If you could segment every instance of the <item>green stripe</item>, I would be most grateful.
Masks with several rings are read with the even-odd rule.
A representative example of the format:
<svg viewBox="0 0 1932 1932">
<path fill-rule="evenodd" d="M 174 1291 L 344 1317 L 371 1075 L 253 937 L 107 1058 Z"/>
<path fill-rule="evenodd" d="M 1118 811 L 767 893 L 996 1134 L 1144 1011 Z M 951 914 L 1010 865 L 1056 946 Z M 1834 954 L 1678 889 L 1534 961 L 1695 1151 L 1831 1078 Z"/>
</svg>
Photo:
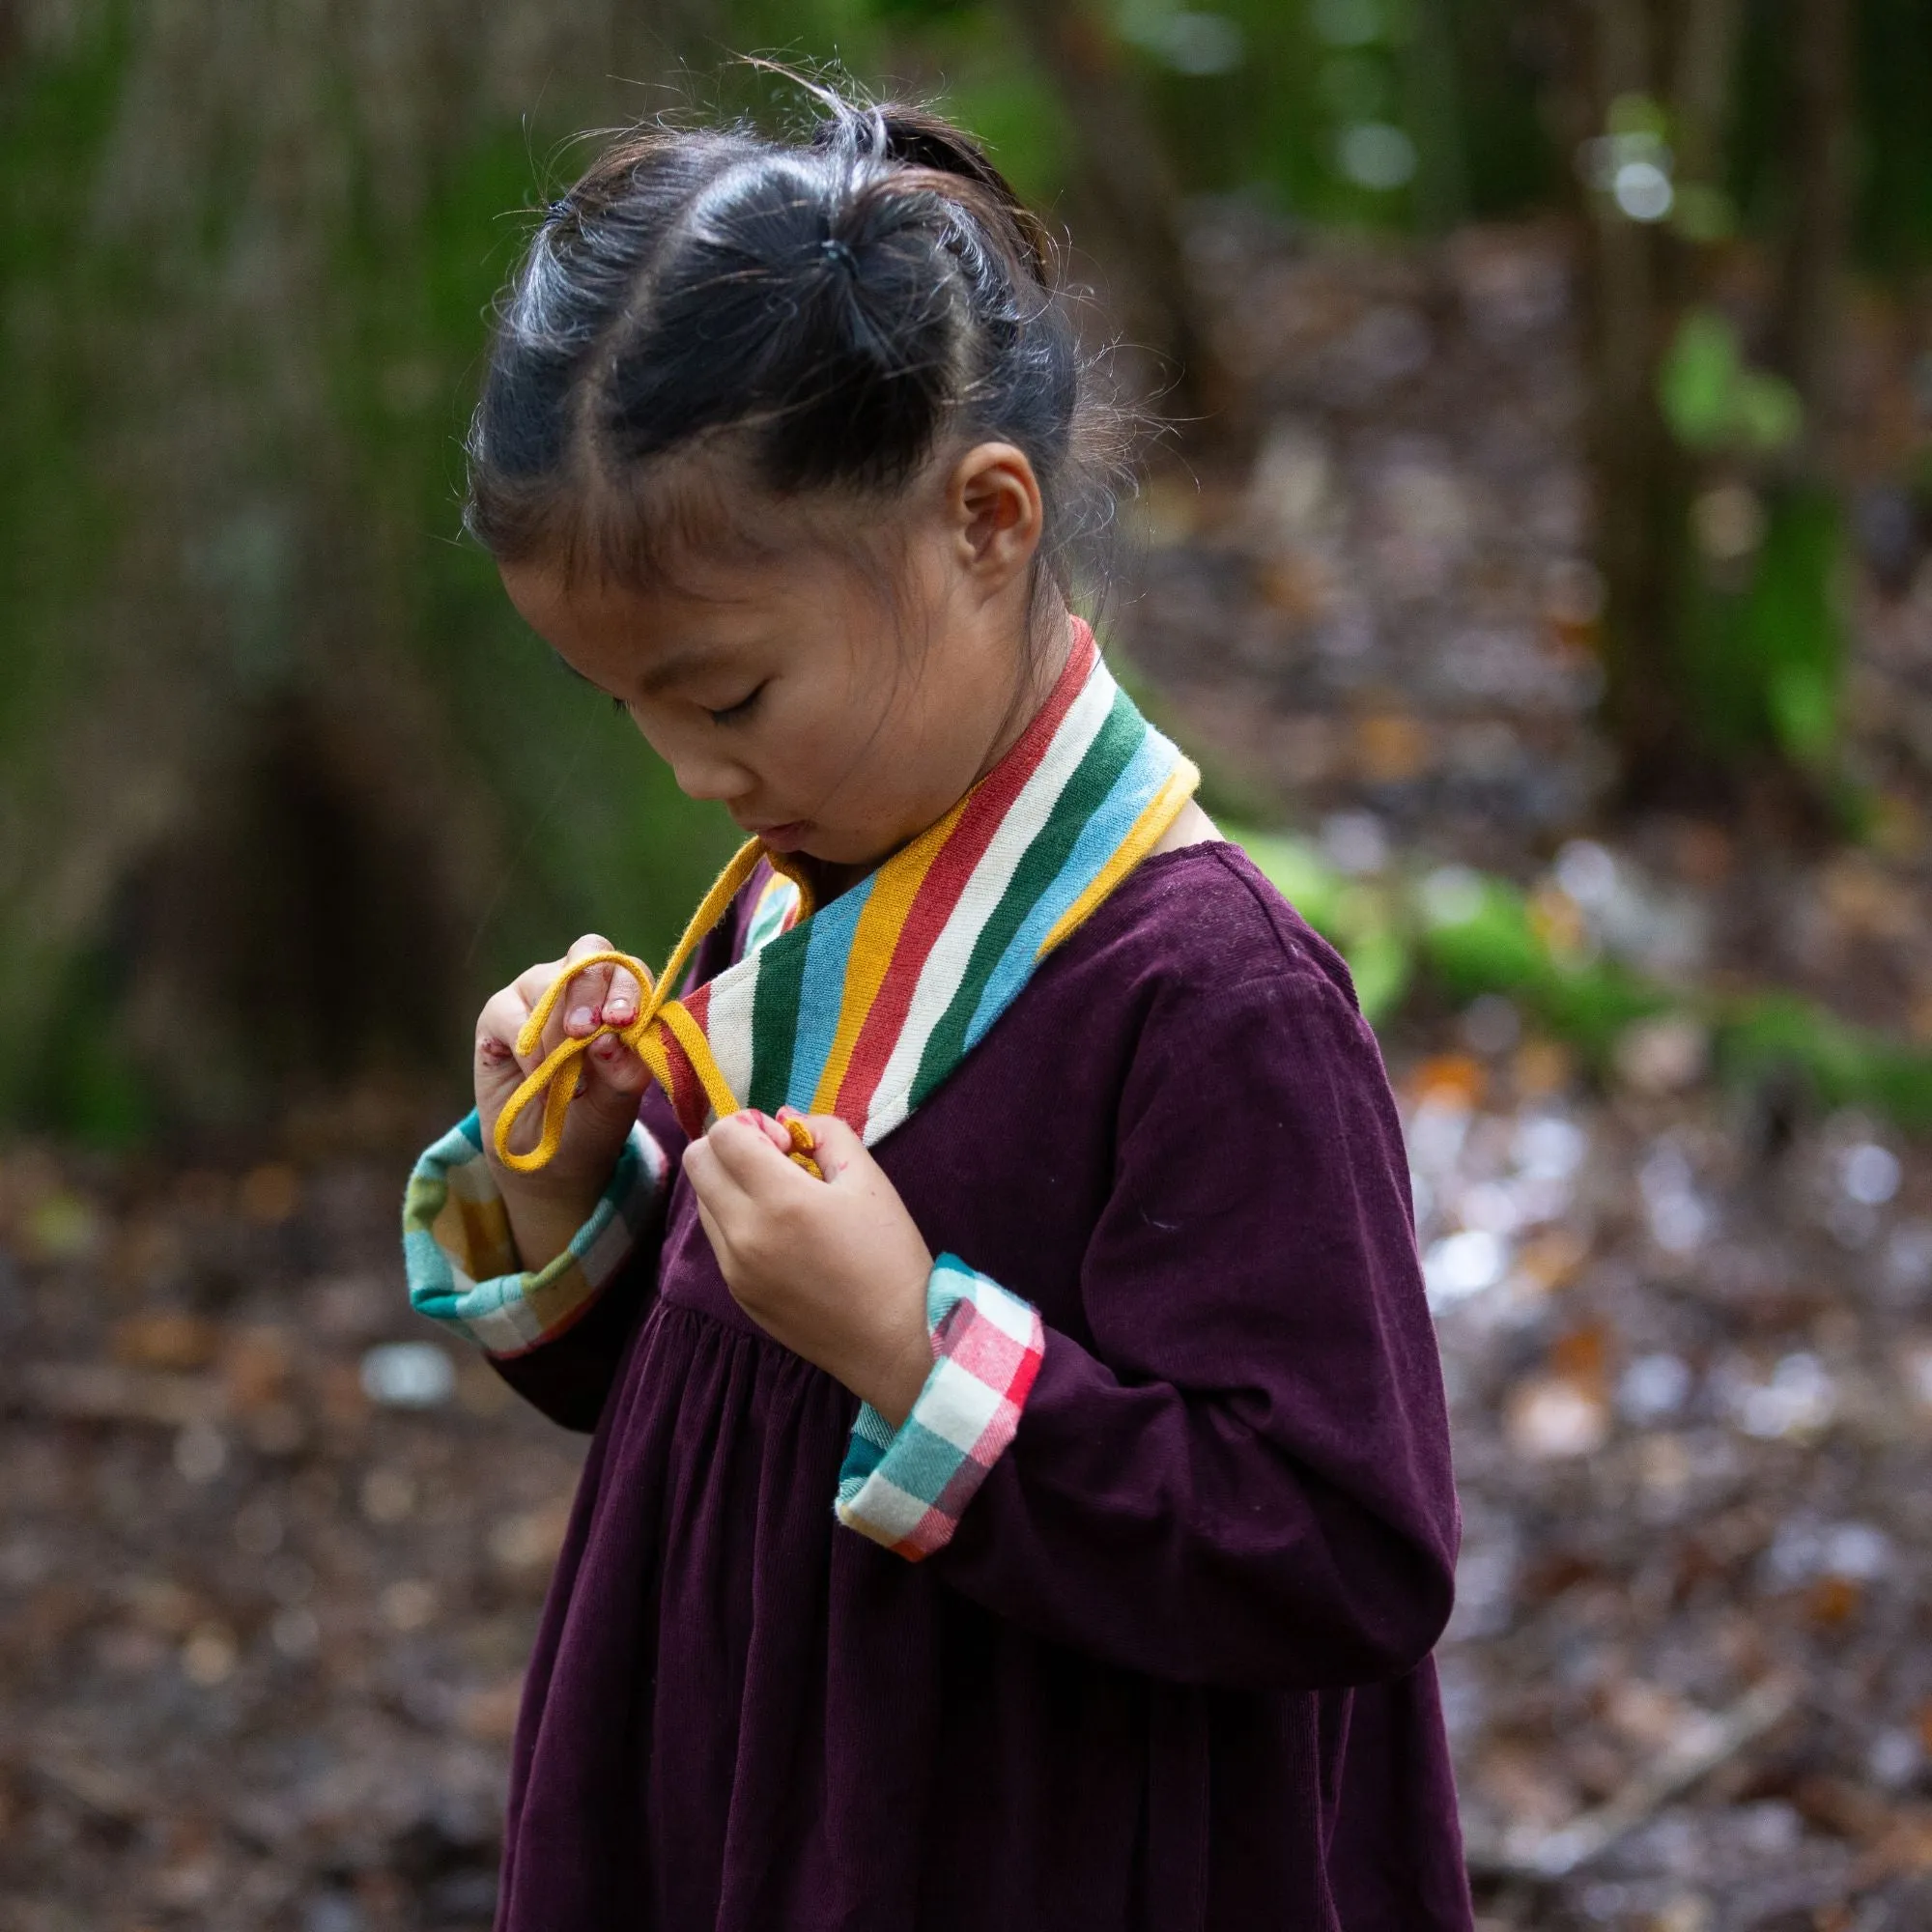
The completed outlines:
<svg viewBox="0 0 1932 1932">
<path fill-rule="evenodd" d="M 800 924 L 765 943 L 755 955 L 759 971 L 754 984 L 752 1022 L 753 1064 L 746 1104 L 769 1114 L 785 1102 L 799 1021 L 799 1009 L 809 946 L 809 925 Z"/>
<path fill-rule="evenodd" d="M 1118 691 L 1107 718 L 1019 863 L 1008 889 L 979 933 L 959 988 L 926 1041 L 908 1099 L 909 1110 L 917 1107 L 944 1080 L 962 1055 L 967 1029 L 992 972 L 1026 917 L 1064 868 L 1078 838 L 1138 749 L 1149 727 L 1123 690 Z"/>
</svg>

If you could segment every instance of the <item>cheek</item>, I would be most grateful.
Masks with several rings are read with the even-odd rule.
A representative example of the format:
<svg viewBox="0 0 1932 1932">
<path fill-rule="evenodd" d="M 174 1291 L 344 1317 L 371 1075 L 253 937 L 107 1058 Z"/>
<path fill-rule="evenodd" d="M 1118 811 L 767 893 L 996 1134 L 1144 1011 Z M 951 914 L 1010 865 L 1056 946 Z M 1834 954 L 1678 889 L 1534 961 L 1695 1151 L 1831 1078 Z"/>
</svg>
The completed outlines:
<svg viewBox="0 0 1932 1932">
<path fill-rule="evenodd" d="M 836 789 L 839 800 L 854 800 L 892 788 L 895 777 L 903 781 L 910 731 L 902 696 L 883 680 L 833 679 L 814 689 L 781 719 L 774 716 L 771 729 L 760 735 L 760 765 L 775 782 L 795 783 L 818 796 Z"/>
</svg>

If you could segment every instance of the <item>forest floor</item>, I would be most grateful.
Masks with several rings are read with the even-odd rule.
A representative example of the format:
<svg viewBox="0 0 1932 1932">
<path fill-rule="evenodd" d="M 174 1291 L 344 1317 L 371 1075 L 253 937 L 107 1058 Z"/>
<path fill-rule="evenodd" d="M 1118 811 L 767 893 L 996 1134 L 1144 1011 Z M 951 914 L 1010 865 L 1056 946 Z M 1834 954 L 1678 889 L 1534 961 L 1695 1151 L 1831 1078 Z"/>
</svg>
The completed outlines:
<svg viewBox="0 0 1932 1932">
<path fill-rule="evenodd" d="M 1877 1932 L 1932 1924 L 1932 1158 L 1879 1119 L 1719 1086 L 1689 1022 L 1648 1027 L 1600 1078 L 1503 999 L 1456 1010 L 1422 996 L 1383 1037 L 1410 1142 L 1420 1237 L 1452 1406 L 1465 1528 L 1456 1616 L 1438 1653 L 1485 1932 Z M 402 1172 L 462 1097 L 367 1092 L 297 1117 L 250 1161 L 96 1154 L 33 1143 L 0 1151 L 0 1932 L 374 1932 L 487 1926 L 516 1690 L 582 1450 L 408 1313 L 395 1239 Z M 1203 270 L 1239 279 L 1227 349 L 1254 383 L 1268 428 L 1242 473 L 1163 471 L 1148 497 L 1150 550 L 1120 632 L 1166 718 L 1250 815 L 1293 818 L 1345 872 L 1477 864 L 1562 899 L 1604 947 L 1668 980 L 1795 985 L 1846 1016 L 1923 1038 L 1932 1019 L 1932 573 L 1908 503 L 1878 473 L 1862 493 L 1852 757 L 1878 830 L 1856 848 L 1798 842 L 1745 822 L 1614 819 L 1596 738 L 1573 303 L 1559 241 L 1541 232 L 1463 236 L 1435 252 L 1288 251 L 1207 230 Z M 1864 317 L 1855 373 L 1873 410 L 1916 406 L 1906 324 Z"/>
</svg>

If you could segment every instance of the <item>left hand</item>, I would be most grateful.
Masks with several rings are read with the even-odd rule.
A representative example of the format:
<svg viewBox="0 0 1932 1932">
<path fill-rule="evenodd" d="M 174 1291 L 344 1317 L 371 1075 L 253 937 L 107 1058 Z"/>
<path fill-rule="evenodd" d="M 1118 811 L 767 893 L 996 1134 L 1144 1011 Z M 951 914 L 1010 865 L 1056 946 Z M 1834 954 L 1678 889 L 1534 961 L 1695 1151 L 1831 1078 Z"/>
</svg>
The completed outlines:
<svg viewBox="0 0 1932 1932">
<path fill-rule="evenodd" d="M 933 1365 L 925 1317 L 926 1284 L 934 1259 L 896 1191 L 854 1131 L 837 1116 L 805 1116 L 824 1179 L 814 1179 L 781 1151 L 790 1145 L 782 1126 L 747 1109 L 722 1119 L 685 1151 L 682 1167 L 725 1282 L 740 1307 L 780 1343 L 833 1376 L 897 1427 L 908 1413 Z"/>
</svg>

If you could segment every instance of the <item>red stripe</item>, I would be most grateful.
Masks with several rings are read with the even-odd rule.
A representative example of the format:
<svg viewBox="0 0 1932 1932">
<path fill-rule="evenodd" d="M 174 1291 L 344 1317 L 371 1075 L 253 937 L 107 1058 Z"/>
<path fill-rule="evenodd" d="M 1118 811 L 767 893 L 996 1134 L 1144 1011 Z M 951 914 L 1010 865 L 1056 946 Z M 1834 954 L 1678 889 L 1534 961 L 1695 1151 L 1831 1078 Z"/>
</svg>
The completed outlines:
<svg viewBox="0 0 1932 1932">
<path fill-rule="evenodd" d="M 696 1140 L 702 1134 L 709 1104 L 703 1086 L 683 1048 L 668 1027 L 659 1030 L 664 1042 L 671 1077 L 670 1100 L 678 1122 L 688 1139 Z M 681 1003 L 702 1031 L 705 1024 L 713 985 L 708 981 Z"/>
<path fill-rule="evenodd" d="M 837 1100 L 839 1116 L 862 1128 L 875 1089 L 889 1062 L 911 1004 L 923 966 L 973 872 L 1017 795 L 1037 767 L 1085 682 L 1097 653 L 1092 629 L 1079 615 L 1070 615 L 1071 643 L 1066 664 L 1051 696 L 1024 732 L 972 794 L 964 812 L 928 870 L 902 925 L 892 960 L 858 1038 Z"/>
</svg>

